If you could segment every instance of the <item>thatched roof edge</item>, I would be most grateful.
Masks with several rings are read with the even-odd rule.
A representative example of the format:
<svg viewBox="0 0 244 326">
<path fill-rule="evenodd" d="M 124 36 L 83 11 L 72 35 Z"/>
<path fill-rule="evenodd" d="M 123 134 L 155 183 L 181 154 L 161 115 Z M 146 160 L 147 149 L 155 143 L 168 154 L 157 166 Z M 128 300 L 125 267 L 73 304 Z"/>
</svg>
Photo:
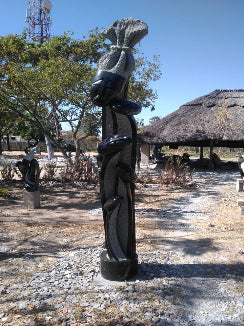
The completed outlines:
<svg viewBox="0 0 244 326">
<path fill-rule="evenodd" d="M 157 144 L 209 144 L 212 140 L 217 146 L 238 147 L 244 147 L 244 89 L 232 90 L 218 90 L 218 89 L 208 94 L 200 97 L 183 105 L 177 110 L 171 113 L 162 119 L 147 127 L 138 133 L 139 142 Z"/>
</svg>

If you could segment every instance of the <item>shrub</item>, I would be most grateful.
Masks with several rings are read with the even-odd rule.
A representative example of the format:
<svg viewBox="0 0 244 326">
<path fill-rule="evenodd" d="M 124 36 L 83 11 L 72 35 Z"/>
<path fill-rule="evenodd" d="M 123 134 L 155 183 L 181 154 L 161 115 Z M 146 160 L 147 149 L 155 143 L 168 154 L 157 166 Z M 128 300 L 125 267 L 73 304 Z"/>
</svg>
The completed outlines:
<svg viewBox="0 0 244 326">
<path fill-rule="evenodd" d="M 61 170 L 60 174 L 60 178 L 61 182 L 79 182 L 94 183 L 98 183 L 98 174 L 94 169 L 92 162 L 90 158 L 85 159 L 79 158 L 74 161 L 68 161 L 65 167 Z"/>
<path fill-rule="evenodd" d="M 54 181 L 54 180 L 62 182 L 62 183 L 67 182 L 73 182 L 71 183 L 78 182 L 93 183 L 97 184 L 99 180 L 98 174 L 95 170 L 91 159 L 89 158 L 85 159 L 79 158 L 72 161 L 73 160 L 68 161 L 64 167 L 58 168 L 55 162 L 45 164 L 42 169 L 43 173 L 42 179 L 46 181 Z"/>
<path fill-rule="evenodd" d="M 51 163 L 46 163 L 42 168 L 43 172 L 44 171 L 42 179 L 46 181 L 51 181 L 55 180 L 56 176 L 56 173 L 58 169 L 57 166 L 56 162 L 49 162 Z"/>
<path fill-rule="evenodd" d="M 13 181 L 14 179 L 15 174 L 17 174 L 19 177 L 19 173 L 14 165 L 8 162 L 6 162 L 5 164 L 4 162 L 3 168 L 2 168 L 0 173 L 1 175 L 1 180 L 6 181 Z"/>
<path fill-rule="evenodd" d="M 10 196 L 10 194 L 8 190 L 9 189 L 0 189 L 0 197 L 6 197 Z"/>
<path fill-rule="evenodd" d="M 192 173 L 193 173 L 190 169 L 186 164 L 187 163 L 182 163 L 180 158 L 175 158 L 177 159 L 170 158 L 167 162 L 164 169 L 160 169 L 158 172 L 158 183 L 167 185 L 170 184 L 175 184 L 184 185 L 188 184 L 192 182 Z"/>
</svg>

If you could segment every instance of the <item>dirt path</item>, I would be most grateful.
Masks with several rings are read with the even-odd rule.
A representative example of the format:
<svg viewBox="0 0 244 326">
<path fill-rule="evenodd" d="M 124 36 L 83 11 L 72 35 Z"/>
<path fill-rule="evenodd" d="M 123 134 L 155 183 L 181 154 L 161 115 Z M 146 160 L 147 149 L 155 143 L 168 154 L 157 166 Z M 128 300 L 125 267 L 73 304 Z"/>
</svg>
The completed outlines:
<svg viewBox="0 0 244 326">
<path fill-rule="evenodd" d="M 156 216 L 152 211 L 151 216 L 154 216 L 157 231 L 160 235 L 163 243 L 171 250 L 181 251 L 192 256 L 200 256 L 202 260 L 211 263 L 222 262 L 235 263 L 239 261 L 244 262 L 244 257 L 239 254 L 239 250 L 244 247 L 243 222 L 243 218 L 240 214 L 237 204 L 237 199 L 243 197 L 243 193 L 237 193 L 235 187 L 235 183 L 239 173 L 219 172 L 196 172 L 195 179 L 197 183 L 197 188 L 189 191 L 182 192 L 180 197 L 172 204 L 160 211 L 156 210 Z"/>
</svg>

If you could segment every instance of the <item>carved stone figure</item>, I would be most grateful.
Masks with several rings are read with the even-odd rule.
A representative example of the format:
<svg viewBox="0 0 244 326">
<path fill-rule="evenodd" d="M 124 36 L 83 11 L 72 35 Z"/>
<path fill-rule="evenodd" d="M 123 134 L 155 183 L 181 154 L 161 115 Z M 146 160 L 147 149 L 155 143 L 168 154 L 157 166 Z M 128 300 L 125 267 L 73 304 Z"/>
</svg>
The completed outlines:
<svg viewBox="0 0 244 326">
<path fill-rule="evenodd" d="M 111 41 L 113 45 L 110 52 L 103 56 L 99 62 L 98 69 L 91 88 L 91 97 L 94 104 L 102 107 L 102 128 L 103 140 L 98 147 L 99 156 L 102 157 L 102 162 L 100 174 L 100 188 L 104 222 L 105 236 L 105 245 L 101 255 L 101 274 L 105 279 L 122 281 L 130 278 L 137 274 L 138 266 L 138 261 L 136 252 L 135 235 L 134 190 L 136 156 L 137 134 L 136 124 L 133 115 L 140 113 L 141 107 L 136 103 L 127 100 L 127 91 L 129 78 L 135 67 L 134 58 L 132 54 L 133 46 L 138 42 L 147 34 L 148 30 L 147 25 L 141 21 L 130 18 L 126 18 L 118 21 L 103 31 L 103 35 Z"/>
<path fill-rule="evenodd" d="M 34 142 L 34 146 L 28 151 L 29 147 L 32 146 L 33 146 L 33 142 L 32 144 L 31 141 L 32 139 L 28 141 L 29 146 L 25 150 L 26 154 L 22 161 L 17 161 L 16 165 L 22 174 L 25 185 L 25 189 L 29 192 L 33 192 L 38 190 L 39 188 L 39 180 L 40 170 L 38 161 L 34 158 L 34 154 L 41 154 L 39 148 L 35 146 L 38 142 Z"/>
</svg>

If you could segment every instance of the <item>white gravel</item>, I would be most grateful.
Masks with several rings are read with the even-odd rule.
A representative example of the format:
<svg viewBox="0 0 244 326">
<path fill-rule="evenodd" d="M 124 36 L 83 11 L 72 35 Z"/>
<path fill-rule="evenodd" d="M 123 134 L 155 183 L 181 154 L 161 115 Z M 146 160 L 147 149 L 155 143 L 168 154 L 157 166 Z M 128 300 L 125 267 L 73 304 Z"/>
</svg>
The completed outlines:
<svg viewBox="0 0 244 326">
<path fill-rule="evenodd" d="M 182 326 L 186 325 L 203 326 L 211 325 L 215 326 L 222 325 L 239 326 L 244 325 L 244 299 L 242 291 L 238 291 L 239 285 L 243 285 L 243 265 L 213 264 L 208 264 L 201 259 L 201 252 L 197 249 L 190 255 L 188 251 L 160 245 L 157 250 L 145 251 L 141 248 L 138 253 L 140 262 L 138 276 L 130 282 L 122 282 L 120 286 L 116 285 L 97 285 L 94 281 L 99 272 L 99 257 L 102 243 L 96 243 L 91 247 L 75 248 L 69 251 L 59 251 L 55 263 L 43 273 L 41 263 L 37 269 L 31 261 L 31 253 L 26 257 L 23 269 L 8 269 L 8 262 L 18 258 L 11 258 L 1 261 L 0 279 L 0 325 L 22 326 L 53 325 L 96 325 L 100 317 L 106 315 L 111 317 L 111 323 L 106 325 L 153 325 Z M 234 184 L 238 177 L 238 173 L 228 172 L 217 173 L 204 171 L 196 173 L 199 187 L 189 198 L 182 198 L 169 209 L 165 210 L 146 210 L 147 218 L 156 218 L 156 223 L 168 222 L 169 232 L 176 227 L 185 234 L 195 231 L 191 224 L 191 218 L 196 218 L 209 220 L 209 214 L 204 209 L 206 202 L 210 203 L 215 200 L 216 191 L 223 191 L 225 185 Z M 25 324 L 19 323 L 17 318 L 13 323 L 10 311 L 16 311 L 17 315 L 26 315 Z M 43 317 L 42 323 L 33 317 L 40 311 Z M 90 215 L 102 213 L 100 210 L 90 211 Z M 25 274 L 30 276 L 23 281 Z"/>
</svg>

